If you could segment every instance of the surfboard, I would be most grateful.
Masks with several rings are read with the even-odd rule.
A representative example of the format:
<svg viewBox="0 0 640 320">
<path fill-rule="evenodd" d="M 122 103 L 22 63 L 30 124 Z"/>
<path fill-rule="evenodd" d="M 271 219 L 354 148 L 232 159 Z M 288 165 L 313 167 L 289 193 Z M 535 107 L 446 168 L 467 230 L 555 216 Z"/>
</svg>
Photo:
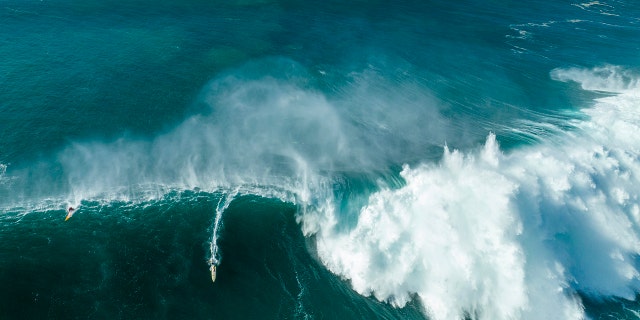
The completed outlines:
<svg viewBox="0 0 640 320">
<path fill-rule="evenodd" d="M 69 220 L 77 210 L 78 209 L 75 209 L 71 207 L 66 211 L 68 212 L 65 218 L 65 221 Z"/>
<path fill-rule="evenodd" d="M 216 278 L 216 265 L 211 265 L 210 269 L 211 273 L 211 276 L 212 282 L 215 282 Z"/>
</svg>

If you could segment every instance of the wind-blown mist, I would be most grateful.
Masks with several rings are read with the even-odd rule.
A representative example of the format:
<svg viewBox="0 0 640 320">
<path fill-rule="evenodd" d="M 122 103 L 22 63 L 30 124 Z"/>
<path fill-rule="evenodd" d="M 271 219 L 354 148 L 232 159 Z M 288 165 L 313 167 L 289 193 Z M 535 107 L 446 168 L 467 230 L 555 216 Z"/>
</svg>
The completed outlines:
<svg viewBox="0 0 640 320">
<path fill-rule="evenodd" d="M 274 76 L 252 76 L 258 63 L 214 80 L 204 89 L 197 104 L 198 112 L 167 133 L 152 139 L 122 138 L 113 142 L 77 142 L 59 154 L 59 159 L 73 192 L 85 197 L 102 193 L 128 193 L 133 188 L 152 185 L 169 187 L 210 189 L 240 185 L 259 185 L 283 188 L 296 193 L 306 189 L 319 188 L 323 180 L 337 174 L 348 173 L 369 174 L 373 172 L 388 172 L 391 165 L 398 165 L 422 155 L 431 147 L 442 144 L 446 140 L 447 122 L 439 113 L 439 103 L 423 88 L 411 83 L 394 83 L 393 89 L 382 77 L 369 70 L 352 76 L 351 81 L 340 93 L 329 97 L 305 83 L 309 76 L 294 62 L 282 59 L 264 61 L 279 72 Z"/>
<path fill-rule="evenodd" d="M 640 208 L 638 204 L 640 178 L 640 114 L 638 110 L 640 99 L 636 78 L 618 67 L 603 67 L 592 70 L 558 69 L 552 72 L 553 79 L 579 82 L 584 89 L 606 92 L 612 96 L 596 100 L 592 109 L 582 110 L 591 118 L 574 124 L 577 129 L 549 139 L 538 145 L 524 148 L 505 154 L 499 150 L 495 135 L 491 134 L 482 150 L 465 153 L 445 148 L 443 160 L 438 164 L 425 164 L 404 168 L 401 174 L 407 184 L 402 188 L 381 190 L 370 197 L 367 205 L 361 209 L 356 227 L 346 231 L 340 226 L 340 217 L 330 213 L 324 217 L 312 216 L 304 222 L 307 230 L 318 230 L 318 255 L 331 271 L 349 279 L 357 292 L 402 306 L 416 293 L 430 316 L 436 319 L 464 318 L 466 314 L 481 319 L 580 319 L 585 317 L 578 293 L 599 298 L 615 296 L 633 300 L 640 286 L 637 257 L 640 253 Z"/>
</svg>

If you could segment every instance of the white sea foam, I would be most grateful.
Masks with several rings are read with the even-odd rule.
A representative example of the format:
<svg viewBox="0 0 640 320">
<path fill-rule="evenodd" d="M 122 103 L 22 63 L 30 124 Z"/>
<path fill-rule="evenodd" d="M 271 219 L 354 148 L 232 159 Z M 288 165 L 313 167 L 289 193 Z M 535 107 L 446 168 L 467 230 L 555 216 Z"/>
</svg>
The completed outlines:
<svg viewBox="0 0 640 320">
<path fill-rule="evenodd" d="M 640 287 L 638 265 L 633 261 L 640 253 L 640 209 L 638 203 L 640 180 L 640 98 L 637 78 L 619 67 L 609 66 L 590 70 L 574 69 L 556 69 L 551 74 L 555 80 L 577 82 L 587 90 L 606 91 L 617 95 L 596 100 L 594 106 L 584 111 L 591 119 L 573 123 L 575 130 L 507 154 L 501 152 L 492 133 L 482 149 L 465 154 L 445 148 L 443 160 L 438 164 L 425 164 L 413 167 L 405 166 L 401 173 L 407 184 L 398 190 L 386 189 L 373 194 L 365 207 L 360 210 L 357 225 L 348 231 L 337 227 L 335 213 L 329 207 L 324 215 L 312 214 L 302 221 L 305 232 L 316 232 L 318 256 L 331 271 L 349 280 L 357 292 L 402 306 L 416 293 L 433 319 L 458 319 L 468 315 L 481 319 L 580 319 L 585 317 L 578 292 L 597 297 L 617 296 L 633 300 Z"/>
<path fill-rule="evenodd" d="M 606 3 L 601 2 L 597 1 L 592 1 L 590 2 L 580 3 L 572 4 L 572 5 L 584 10 L 593 12 L 609 16 L 618 16 L 618 14 L 612 13 L 617 9 L 613 6 Z"/>
<path fill-rule="evenodd" d="M 619 66 L 609 65 L 598 67 L 591 69 L 574 68 L 562 69 L 556 69 L 551 72 L 551 77 L 555 80 L 566 82 L 571 81 L 579 83 L 584 90 L 594 91 L 598 91 L 621 94 L 625 93 L 631 96 L 636 95 L 640 87 L 640 79 L 634 73 Z"/>
</svg>

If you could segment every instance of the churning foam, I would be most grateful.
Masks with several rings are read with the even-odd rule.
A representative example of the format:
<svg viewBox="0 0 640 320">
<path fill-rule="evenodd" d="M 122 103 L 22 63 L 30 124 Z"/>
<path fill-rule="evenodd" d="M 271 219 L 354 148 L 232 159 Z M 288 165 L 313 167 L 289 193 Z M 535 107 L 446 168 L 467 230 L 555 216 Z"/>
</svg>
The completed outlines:
<svg viewBox="0 0 640 320">
<path fill-rule="evenodd" d="M 590 70 L 558 69 L 551 73 L 554 80 L 579 82 L 585 89 L 609 92 L 612 96 L 598 99 L 593 107 L 584 111 L 591 119 L 573 124 L 576 129 L 532 147 L 525 147 L 508 154 L 501 153 L 492 133 L 481 150 L 465 154 L 445 148 L 443 160 L 438 164 L 425 164 L 411 168 L 406 165 L 401 173 L 407 183 L 403 188 L 381 190 L 370 197 L 367 205 L 360 210 L 357 225 L 351 229 L 336 228 L 335 213 L 328 210 L 323 219 L 313 214 L 302 221 L 305 232 L 317 231 L 317 249 L 320 258 L 331 271 L 348 279 L 357 292 L 402 306 L 416 293 L 433 319 L 459 319 L 468 316 L 480 319 L 580 319 L 585 317 L 578 292 L 596 297 L 616 296 L 633 300 L 640 287 L 638 265 L 634 261 L 640 253 L 640 97 L 637 79 L 616 66 Z"/>
</svg>

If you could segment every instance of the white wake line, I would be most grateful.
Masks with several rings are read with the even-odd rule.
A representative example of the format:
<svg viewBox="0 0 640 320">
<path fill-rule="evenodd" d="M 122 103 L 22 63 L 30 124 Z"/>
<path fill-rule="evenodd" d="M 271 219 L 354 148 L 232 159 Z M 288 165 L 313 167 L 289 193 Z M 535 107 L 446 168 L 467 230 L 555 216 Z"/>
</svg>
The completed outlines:
<svg viewBox="0 0 640 320">
<path fill-rule="evenodd" d="M 210 253 L 209 266 L 217 266 L 220 264 L 221 260 L 219 249 L 217 243 L 219 236 L 220 229 L 222 225 L 222 218 L 223 214 L 239 193 L 238 189 L 220 198 L 215 210 L 215 216 L 214 223 L 212 227 L 212 237 L 210 243 Z"/>
</svg>

